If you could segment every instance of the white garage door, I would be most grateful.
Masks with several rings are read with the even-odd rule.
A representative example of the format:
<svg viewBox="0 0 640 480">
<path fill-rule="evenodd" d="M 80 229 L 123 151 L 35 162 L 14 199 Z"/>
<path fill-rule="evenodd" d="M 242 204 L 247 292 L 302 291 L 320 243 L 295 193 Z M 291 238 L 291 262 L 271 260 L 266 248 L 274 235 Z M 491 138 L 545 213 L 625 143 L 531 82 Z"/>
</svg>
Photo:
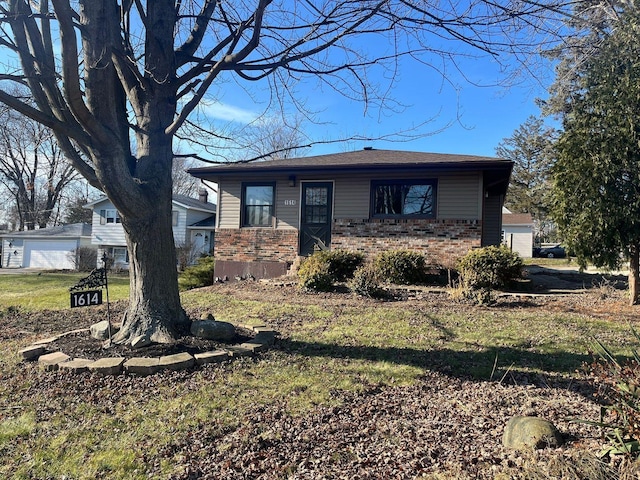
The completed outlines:
<svg viewBox="0 0 640 480">
<path fill-rule="evenodd" d="M 77 248 L 77 242 L 74 240 L 40 241 L 25 241 L 23 267 L 30 268 L 61 269 L 74 269 L 75 267 L 70 254 Z"/>
</svg>

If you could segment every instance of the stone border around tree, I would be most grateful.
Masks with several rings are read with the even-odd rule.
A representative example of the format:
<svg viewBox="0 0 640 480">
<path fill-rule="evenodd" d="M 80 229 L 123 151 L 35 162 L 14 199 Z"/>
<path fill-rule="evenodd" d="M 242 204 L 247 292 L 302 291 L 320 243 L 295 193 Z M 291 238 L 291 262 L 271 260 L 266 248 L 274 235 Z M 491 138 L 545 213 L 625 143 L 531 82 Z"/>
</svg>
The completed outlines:
<svg viewBox="0 0 640 480">
<path fill-rule="evenodd" d="M 144 376 L 153 374 L 165 370 L 183 370 L 211 363 L 218 363 L 226 360 L 244 356 L 251 356 L 259 352 L 265 351 L 274 344 L 278 332 L 265 325 L 250 326 L 246 325 L 236 325 L 236 328 L 242 328 L 255 333 L 255 337 L 249 342 L 229 346 L 221 349 L 194 354 L 182 353 L 158 357 L 134 357 L 127 359 L 123 357 L 106 357 L 95 360 L 79 358 L 73 358 L 61 351 L 48 351 L 46 346 L 65 336 L 80 333 L 88 332 L 89 328 L 70 331 L 58 335 L 39 340 L 18 351 L 23 361 L 36 361 L 44 371 L 67 371 L 75 374 L 88 371 L 106 375 L 114 375 L 125 373 Z"/>
</svg>

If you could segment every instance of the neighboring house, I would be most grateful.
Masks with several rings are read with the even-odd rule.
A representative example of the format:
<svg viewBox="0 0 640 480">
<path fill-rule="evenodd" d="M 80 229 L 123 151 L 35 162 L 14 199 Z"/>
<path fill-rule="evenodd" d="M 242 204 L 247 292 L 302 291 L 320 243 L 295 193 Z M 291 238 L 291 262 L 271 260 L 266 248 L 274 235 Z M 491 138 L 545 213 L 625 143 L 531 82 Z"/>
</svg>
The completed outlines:
<svg viewBox="0 0 640 480">
<path fill-rule="evenodd" d="M 199 200 L 182 195 L 174 195 L 172 201 L 173 227 L 174 240 L 177 248 L 188 249 L 192 264 L 202 254 L 208 254 L 213 253 L 214 239 L 214 230 L 216 205 L 208 202 L 206 193 L 201 192 Z M 117 210 L 108 198 L 103 197 L 84 206 L 93 210 L 91 243 L 98 247 L 98 262 L 101 267 L 104 252 L 113 260 L 115 268 L 128 268 L 129 261 L 124 230 Z"/>
<path fill-rule="evenodd" d="M 91 247 L 91 224 L 76 223 L 76 224 L 61 225 L 49 228 L 8 233 L 0 235 L 2 239 L 2 248 L 1 267 L 6 268 L 30 268 L 53 269 L 59 270 L 76 268 L 77 255 L 79 247 Z"/>
<path fill-rule="evenodd" d="M 533 227 L 534 223 L 530 214 L 516 214 L 511 212 L 507 209 L 503 207 L 502 214 L 502 227 L 503 243 L 513 251 L 518 253 L 523 258 L 531 258 L 533 254 Z"/>
<path fill-rule="evenodd" d="M 188 170 L 192 175 L 218 184 L 218 201 L 215 275 L 221 277 L 252 276 L 262 278 L 285 274 L 299 256 L 307 256 L 317 248 L 342 249 L 373 255 L 383 250 L 406 248 L 421 251 L 434 263 L 451 265 L 471 248 L 501 243 L 501 210 L 513 163 L 506 160 L 474 156 L 366 149 L 359 151 L 303 158 L 219 165 Z"/>
</svg>

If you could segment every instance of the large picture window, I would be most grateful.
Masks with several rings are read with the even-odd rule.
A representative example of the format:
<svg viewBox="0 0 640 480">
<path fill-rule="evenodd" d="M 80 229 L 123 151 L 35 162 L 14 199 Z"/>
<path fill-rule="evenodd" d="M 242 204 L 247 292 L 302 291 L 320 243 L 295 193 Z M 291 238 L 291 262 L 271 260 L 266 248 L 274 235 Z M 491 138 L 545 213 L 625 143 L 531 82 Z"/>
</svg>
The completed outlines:
<svg viewBox="0 0 640 480">
<path fill-rule="evenodd" d="M 372 217 L 409 217 L 436 218 L 436 198 L 437 180 L 385 180 L 372 182 Z"/>
<path fill-rule="evenodd" d="M 275 184 L 243 184 L 242 203 L 242 225 L 248 227 L 269 227 L 273 226 L 273 219 L 275 199 Z"/>
</svg>

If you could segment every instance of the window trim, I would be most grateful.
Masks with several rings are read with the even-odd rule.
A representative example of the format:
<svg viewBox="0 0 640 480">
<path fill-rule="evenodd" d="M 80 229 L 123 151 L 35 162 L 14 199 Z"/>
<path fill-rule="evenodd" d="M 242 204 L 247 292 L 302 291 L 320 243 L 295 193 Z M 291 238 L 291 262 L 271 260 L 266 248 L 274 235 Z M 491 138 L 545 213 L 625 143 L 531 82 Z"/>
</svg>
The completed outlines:
<svg viewBox="0 0 640 480">
<path fill-rule="evenodd" d="M 276 195 L 276 181 L 271 182 L 242 182 L 241 195 L 241 228 L 275 228 L 275 217 Z M 256 225 L 247 223 L 246 200 L 246 193 L 247 187 L 270 187 L 272 190 L 272 202 L 270 210 L 271 223 L 268 225 Z"/>
<path fill-rule="evenodd" d="M 429 178 L 427 179 L 396 179 L 384 180 L 386 179 L 371 180 L 370 187 L 370 218 L 376 218 L 403 219 L 437 219 L 438 197 L 438 178 Z M 382 185 L 431 185 L 433 190 L 433 212 L 430 214 L 379 214 L 375 213 L 375 201 L 376 187 L 381 186 Z"/>
</svg>

